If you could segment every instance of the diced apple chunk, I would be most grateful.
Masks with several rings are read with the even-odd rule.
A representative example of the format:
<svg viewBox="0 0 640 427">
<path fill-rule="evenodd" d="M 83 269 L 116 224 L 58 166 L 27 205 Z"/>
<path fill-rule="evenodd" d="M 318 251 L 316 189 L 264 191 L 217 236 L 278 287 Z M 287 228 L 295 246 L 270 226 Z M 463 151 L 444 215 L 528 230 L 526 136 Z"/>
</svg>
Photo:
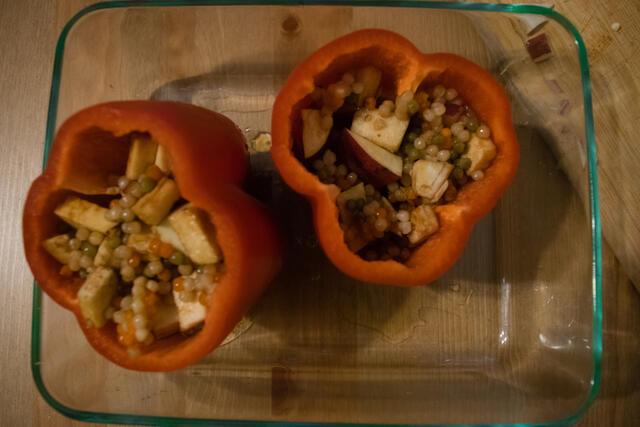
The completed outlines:
<svg viewBox="0 0 640 427">
<path fill-rule="evenodd" d="M 496 155 L 496 147 L 492 140 L 487 138 L 481 138 L 474 134 L 468 144 L 468 149 L 465 155 L 467 157 L 471 160 L 471 164 L 466 173 L 470 176 L 476 171 L 486 169 L 490 164 Z"/>
<path fill-rule="evenodd" d="M 48 239 L 43 242 L 43 246 L 48 253 L 58 261 L 63 264 L 68 264 L 71 252 L 71 250 L 68 245 L 70 238 L 66 233 L 61 235 L 55 236 Z"/>
<path fill-rule="evenodd" d="M 203 322 L 206 316 L 206 307 L 197 300 L 186 302 L 181 300 L 180 293 L 182 292 L 173 291 L 174 300 L 177 308 L 177 312 L 180 330 L 184 332 L 195 328 Z"/>
<path fill-rule="evenodd" d="M 177 306 L 172 302 L 162 302 L 157 305 L 151 321 L 152 329 L 154 335 L 157 340 L 177 333 L 180 329 Z"/>
<path fill-rule="evenodd" d="M 357 200 L 366 198 L 365 188 L 363 183 L 360 183 L 344 191 L 337 196 L 336 201 L 343 222 L 351 223 L 352 214 L 347 207 L 348 200 Z M 363 238 L 363 233 L 358 233 L 356 234 L 354 239 L 346 242 L 352 251 L 357 252 L 373 240 L 373 235 L 368 239 Z M 352 226 L 360 228 L 360 225 L 356 224 Z"/>
<path fill-rule="evenodd" d="M 342 192 L 337 196 L 336 201 L 338 205 L 342 207 L 350 200 L 365 199 L 366 195 L 364 185 L 363 183 L 360 183 Z"/>
<path fill-rule="evenodd" d="M 155 165 L 164 172 L 167 173 L 171 171 L 171 165 L 170 160 L 167 149 L 162 146 L 163 145 L 158 145 L 156 154 L 155 159 Z"/>
<path fill-rule="evenodd" d="M 184 253 L 186 253 L 185 247 L 180 240 L 178 235 L 169 222 L 167 218 L 159 224 L 153 227 L 153 230 L 163 242 L 171 244 L 175 248 L 179 250 Z"/>
<path fill-rule="evenodd" d="M 415 245 L 427 239 L 431 235 L 437 231 L 439 227 L 437 216 L 431 206 L 427 205 L 420 205 L 411 212 L 410 220 L 412 225 L 412 230 L 408 237 L 411 244 Z"/>
<path fill-rule="evenodd" d="M 131 209 L 144 223 L 151 225 L 157 225 L 167 216 L 172 206 L 181 197 L 175 181 L 167 178 L 163 178 L 152 191 L 146 194 L 141 198 L 137 202 Z"/>
<path fill-rule="evenodd" d="M 55 209 L 54 213 L 63 220 L 75 228 L 87 228 L 92 231 L 97 231 L 104 234 L 110 229 L 117 225 L 116 223 L 106 219 L 105 214 L 109 210 L 98 205 L 76 197 L 69 197 L 66 201 Z"/>
<path fill-rule="evenodd" d="M 352 200 L 365 199 L 366 195 L 363 182 L 356 185 L 342 192 L 338 195 L 336 199 L 336 203 L 339 209 L 343 221 L 348 221 L 351 217 L 351 213 L 347 208 L 347 201 Z"/>
<path fill-rule="evenodd" d="M 414 163 L 411 173 L 413 190 L 420 196 L 426 198 L 428 202 L 433 203 L 437 202 L 442 197 L 448 186 L 448 178 L 454 167 L 449 163 L 430 160 L 419 160 Z"/>
<path fill-rule="evenodd" d="M 365 238 L 362 233 L 358 233 L 354 240 L 347 242 L 349 249 L 353 252 L 357 252 L 373 241 L 376 239 L 372 234 L 368 234 L 369 237 Z"/>
<path fill-rule="evenodd" d="M 381 116 L 379 110 L 360 109 L 355 113 L 351 127 L 351 131 L 361 136 L 393 153 L 399 149 L 409 124 L 409 120 L 400 120 L 393 114 L 386 118 Z"/>
<path fill-rule="evenodd" d="M 330 128 L 326 129 L 322 126 L 322 117 L 319 110 L 309 109 L 304 109 L 301 113 L 303 124 L 303 129 L 302 133 L 304 157 L 307 158 L 311 157 L 317 153 L 323 147 L 326 142 L 330 132 Z"/>
<path fill-rule="evenodd" d="M 97 267 L 93 272 L 88 275 L 84 283 L 80 288 L 77 295 L 82 315 L 91 325 L 98 328 L 103 326 L 106 321 L 104 314 L 105 309 L 108 307 L 117 289 L 117 282 L 115 274 L 113 270 L 102 267 Z"/>
<path fill-rule="evenodd" d="M 402 158 L 388 151 L 384 148 L 349 130 L 345 130 L 343 134 L 343 142 L 346 148 L 365 176 L 371 184 L 377 187 L 382 187 L 401 179 L 403 165 Z"/>
<path fill-rule="evenodd" d="M 170 224 L 177 234 L 184 247 L 184 251 L 194 263 L 203 265 L 217 263 L 221 258 L 220 250 L 214 239 L 213 232 L 213 225 L 209 222 L 204 213 L 191 204 L 187 204 L 171 214 L 168 219 Z"/>
<path fill-rule="evenodd" d="M 104 239 L 98 248 L 96 255 L 94 259 L 94 265 L 97 266 L 105 267 L 110 264 L 112 255 L 114 250 L 109 246 L 107 239 Z"/>
<path fill-rule="evenodd" d="M 149 232 L 143 232 L 141 233 L 136 233 L 130 234 L 127 240 L 126 246 L 131 248 L 137 252 L 141 254 L 149 254 L 149 246 L 155 235 Z"/>
<path fill-rule="evenodd" d="M 125 175 L 129 180 L 135 180 L 146 171 L 149 166 L 153 165 L 156 159 L 157 145 L 148 135 L 139 135 L 134 137 L 133 137 L 129 153 Z"/>
<path fill-rule="evenodd" d="M 393 206 L 390 202 L 386 197 L 382 197 L 381 199 L 381 203 L 387 212 L 387 217 L 390 218 L 395 218 L 397 213 L 397 212 Z"/>
</svg>

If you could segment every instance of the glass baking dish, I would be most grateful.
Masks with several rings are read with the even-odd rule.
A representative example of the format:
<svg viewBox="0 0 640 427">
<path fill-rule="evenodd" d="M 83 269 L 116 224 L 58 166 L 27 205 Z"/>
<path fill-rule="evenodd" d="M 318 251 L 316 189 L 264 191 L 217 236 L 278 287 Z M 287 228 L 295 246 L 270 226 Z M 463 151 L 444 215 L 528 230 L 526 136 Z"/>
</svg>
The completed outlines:
<svg viewBox="0 0 640 427">
<path fill-rule="evenodd" d="M 45 146 L 45 159 L 57 125 L 75 111 L 95 103 L 120 99 L 173 99 L 197 104 L 225 113 L 243 129 L 248 141 L 270 128 L 270 109 L 281 83 L 298 62 L 326 42 L 362 27 L 387 28 L 408 37 L 423 51 L 444 51 L 458 53 L 490 69 L 506 86 L 513 102 L 522 157 L 517 179 L 490 215 L 480 222 L 457 265 L 436 283 L 415 290 L 363 285 L 344 277 L 326 260 L 314 237 L 307 203 L 282 185 L 266 153 L 252 154 L 252 167 L 264 190 L 260 195 L 277 213 L 290 240 L 285 269 L 240 329 L 227 343 L 199 363 L 178 372 L 150 374 L 127 371 L 113 365 L 94 352 L 85 341 L 72 316 L 34 288 L 32 344 L 32 370 L 37 387 L 50 405 L 71 418 L 99 422 L 154 424 L 271 423 L 482 424 L 561 425 L 577 421 L 596 396 L 599 382 L 601 349 L 601 245 L 594 138 L 588 64 L 583 41 L 574 26 L 554 10 L 536 6 L 396 1 L 260 1 L 108 2 L 85 8 L 69 21 L 60 36 L 56 50 Z M 548 19 L 535 35 L 545 34 L 553 53 L 549 59 L 535 63 L 526 51 L 527 34 Z"/>
</svg>

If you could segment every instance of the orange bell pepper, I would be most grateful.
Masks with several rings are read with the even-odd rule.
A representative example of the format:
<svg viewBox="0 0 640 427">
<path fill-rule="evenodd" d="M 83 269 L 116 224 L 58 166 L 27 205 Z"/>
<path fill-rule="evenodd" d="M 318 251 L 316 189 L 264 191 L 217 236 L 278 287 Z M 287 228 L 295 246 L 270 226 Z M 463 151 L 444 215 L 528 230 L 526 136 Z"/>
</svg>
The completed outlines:
<svg viewBox="0 0 640 427">
<path fill-rule="evenodd" d="M 435 280 L 451 267 L 460 256 L 475 223 L 492 209 L 515 175 L 519 161 L 519 150 L 512 122 L 509 103 L 504 90 L 489 73 L 477 65 L 459 56 L 445 53 L 423 54 L 409 41 L 397 34 L 383 30 L 361 30 L 336 39 L 318 50 L 295 68 L 276 98 L 272 118 L 272 156 L 276 166 L 285 181 L 292 189 L 308 198 L 312 204 L 316 233 L 324 252 L 337 267 L 349 276 L 367 282 L 403 286 L 423 285 Z M 339 80 L 343 74 L 369 64 L 383 71 L 383 80 L 395 87 L 397 94 L 416 89 L 423 83 L 438 83 L 455 88 L 468 104 L 490 128 L 493 140 L 497 148 L 497 156 L 486 170 L 484 179 L 464 185 L 455 201 L 435 208 L 440 224 L 439 231 L 416 249 L 405 263 L 393 261 L 366 261 L 348 249 L 338 221 L 336 198 L 340 191 L 336 185 L 325 185 L 296 158 L 293 148 L 301 133 L 300 111 L 312 103 L 311 95 L 316 86 L 324 87 Z"/>
<path fill-rule="evenodd" d="M 32 184 L 25 205 L 23 217 L 23 236 L 27 260 L 40 287 L 57 303 L 73 312 L 89 342 L 95 349 L 110 360 L 126 368 L 145 371 L 167 371 L 181 368 L 200 359 L 219 345 L 246 313 L 280 269 L 282 249 L 280 238 L 266 208 L 243 191 L 241 186 L 247 172 L 248 162 L 242 133 L 227 117 L 192 105 L 170 102 L 142 101 L 127 101 L 102 104 L 82 110 L 68 119 L 61 127 L 56 135 L 46 169 Z M 202 329 L 191 337 L 176 335 L 156 341 L 137 357 L 129 356 L 126 348 L 119 343 L 115 325 L 110 322 L 102 328 L 89 327 L 80 312 L 76 294 L 82 283 L 82 278 L 59 275 L 60 265 L 42 247 L 43 240 L 60 232 L 61 223 L 52 212 L 70 193 L 86 195 L 104 194 L 110 174 L 123 175 L 130 146 L 126 135 L 135 131 L 149 133 L 157 143 L 165 147 L 172 161 L 172 169 L 182 197 L 208 213 L 216 229 L 218 243 L 224 255 L 225 271 L 218 285 L 209 297 L 207 314 Z"/>
</svg>

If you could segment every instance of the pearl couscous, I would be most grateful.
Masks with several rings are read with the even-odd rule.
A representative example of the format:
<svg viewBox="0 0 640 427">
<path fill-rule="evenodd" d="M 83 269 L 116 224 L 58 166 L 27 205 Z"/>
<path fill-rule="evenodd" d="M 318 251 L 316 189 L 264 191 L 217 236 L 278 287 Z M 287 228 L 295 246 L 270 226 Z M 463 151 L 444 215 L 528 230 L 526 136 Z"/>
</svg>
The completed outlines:
<svg viewBox="0 0 640 427">
<path fill-rule="evenodd" d="M 119 341 L 134 357 L 156 340 L 181 332 L 187 334 L 195 333 L 203 323 L 206 313 L 208 298 L 224 271 L 222 254 L 215 240 L 213 226 L 205 213 L 182 199 L 171 172 L 166 152 L 146 134 L 133 134 L 131 138 L 131 146 L 125 175 L 111 178 L 112 185 L 105 191 L 109 198 L 108 206 L 90 199 L 71 196 L 55 209 L 55 214 L 72 227 L 69 231 L 46 240 L 42 245 L 61 265 L 59 274 L 66 277 L 80 277 L 84 281 L 77 294 L 82 313 L 89 326 L 101 327 L 111 322 L 116 326 Z"/>
<path fill-rule="evenodd" d="M 414 248 L 425 241 L 440 228 L 434 206 L 454 202 L 459 190 L 470 181 L 482 180 L 496 153 L 496 147 L 491 138 L 491 129 L 479 120 L 477 115 L 454 88 L 441 85 L 422 85 L 416 92 L 406 91 L 397 96 L 382 84 L 382 72 L 374 67 L 365 67 L 344 74 L 340 80 L 325 87 L 316 87 L 311 97 L 311 105 L 302 111 L 301 153 L 306 165 L 323 183 L 337 185 L 341 191 L 337 198 L 340 225 L 344 231 L 345 241 L 349 248 L 367 260 L 383 260 L 392 259 L 402 262 L 409 258 Z"/>
</svg>

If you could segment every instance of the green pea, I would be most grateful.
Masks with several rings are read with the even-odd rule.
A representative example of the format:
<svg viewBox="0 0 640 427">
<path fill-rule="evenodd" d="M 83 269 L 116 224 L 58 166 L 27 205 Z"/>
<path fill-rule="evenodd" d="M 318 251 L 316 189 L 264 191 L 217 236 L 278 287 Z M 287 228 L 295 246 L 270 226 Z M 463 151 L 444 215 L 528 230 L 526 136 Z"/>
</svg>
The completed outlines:
<svg viewBox="0 0 640 427">
<path fill-rule="evenodd" d="M 474 117 L 470 117 L 467 121 L 466 126 L 469 131 L 474 132 L 476 131 L 479 126 L 479 124 L 478 119 Z"/>
<path fill-rule="evenodd" d="M 457 160 L 456 165 L 462 169 L 466 171 L 471 165 L 471 161 L 468 157 L 464 157 L 464 156 Z"/>
<path fill-rule="evenodd" d="M 436 144 L 434 145 L 441 146 L 444 142 L 444 137 L 440 134 L 435 134 L 431 141 L 431 144 Z"/>
<path fill-rule="evenodd" d="M 184 254 L 180 251 L 179 250 L 175 250 L 171 255 L 169 259 L 170 263 L 174 265 L 179 265 L 184 264 L 185 260 Z"/>
<path fill-rule="evenodd" d="M 81 250 L 83 254 L 88 256 L 91 258 L 95 257 L 95 256 L 97 252 L 97 246 L 91 244 L 87 241 L 84 241 L 81 246 Z"/>
<path fill-rule="evenodd" d="M 407 105 L 407 109 L 410 115 L 412 115 L 416 113 L 419 109 L 419 105 L 415 100 L 411 100 Z"/>
<path fill-rule="evenodd" d="M 461 154 L 465 151 L 466 147 L 464 143 L 462 142 L 457 142 L 453 144 L 453 151 L 457 152 L 457 153 Z"/>
<path fill-rule="evenodd" d="M 333 184 L 335 182 L 335 178 L 331 176 L 325 176 L 325 178 L 320 180 L 326 184 Z"/>
<path fill-rule="evenodd" d="M 106 244 L 109 248 L 114 249 L 121 245 L 121 241 L 120 237 L 116 234 L 114 233 L 110 233 L 106 238 Z"/>
<path fill-rule="evenodd" d="M 460 157 L 460 153 L 459 153 L 454 150 L 452 150 L 450 154 L 449 162 L 453 162 L 454 161 Z"/>
<path fill-rule="evenodd" d="M 156 185 L 156 181 L 146 175 L 141 175 L 138 181 L 140 188 L 143 193 L 147 193 L 151 191 Z"/>
<path fill-rule="evenodd" d="M 402 148 L 405 155 L 409 155 L 409 153 L 413 150 L 415 150 L 415 148 L 413 144 L 405 144 Z"/>
<path fill-rule="evenodd" d="M 365 204 L 365 199 L 360 198 L 362 199 L 356 199 L 356 205 L 358 210 L 362 210 Z"/>
<path fill-rule="evenodd" d="M 455 167 L 452 173 L 453 176 L 456 180 L 460 180 L 464 175 L 464 170 L 459 167 Z"/>
<path fill-rule="evenodd" d="M 405 173 L 402 177 L 401 180 L 402 185 L 406 187 L 407 187 L 411 186 L 412 182 L 412 179 L 410 175 Z"/>
<path fill-rule="evenodd" d="M 345 100 L 345 104 L 353 107 L 358 105 L 359 97 L 359 95 L 354 93 L 351 93 Z"/>
<path fill-rule="evenodd" d="M 406 136 L 406 141 L 410 144 L 412 144 L 419 135 L 417 132 L 410 131 Z"/>
<path fill-rule="evenodd" d="M 422 136 L 425 140 L 426 146 L 433 144 L 432 142 L 434 135 L 434 133 L 432 132 L 426 132 L 422 134 Z"/>
</svg>

